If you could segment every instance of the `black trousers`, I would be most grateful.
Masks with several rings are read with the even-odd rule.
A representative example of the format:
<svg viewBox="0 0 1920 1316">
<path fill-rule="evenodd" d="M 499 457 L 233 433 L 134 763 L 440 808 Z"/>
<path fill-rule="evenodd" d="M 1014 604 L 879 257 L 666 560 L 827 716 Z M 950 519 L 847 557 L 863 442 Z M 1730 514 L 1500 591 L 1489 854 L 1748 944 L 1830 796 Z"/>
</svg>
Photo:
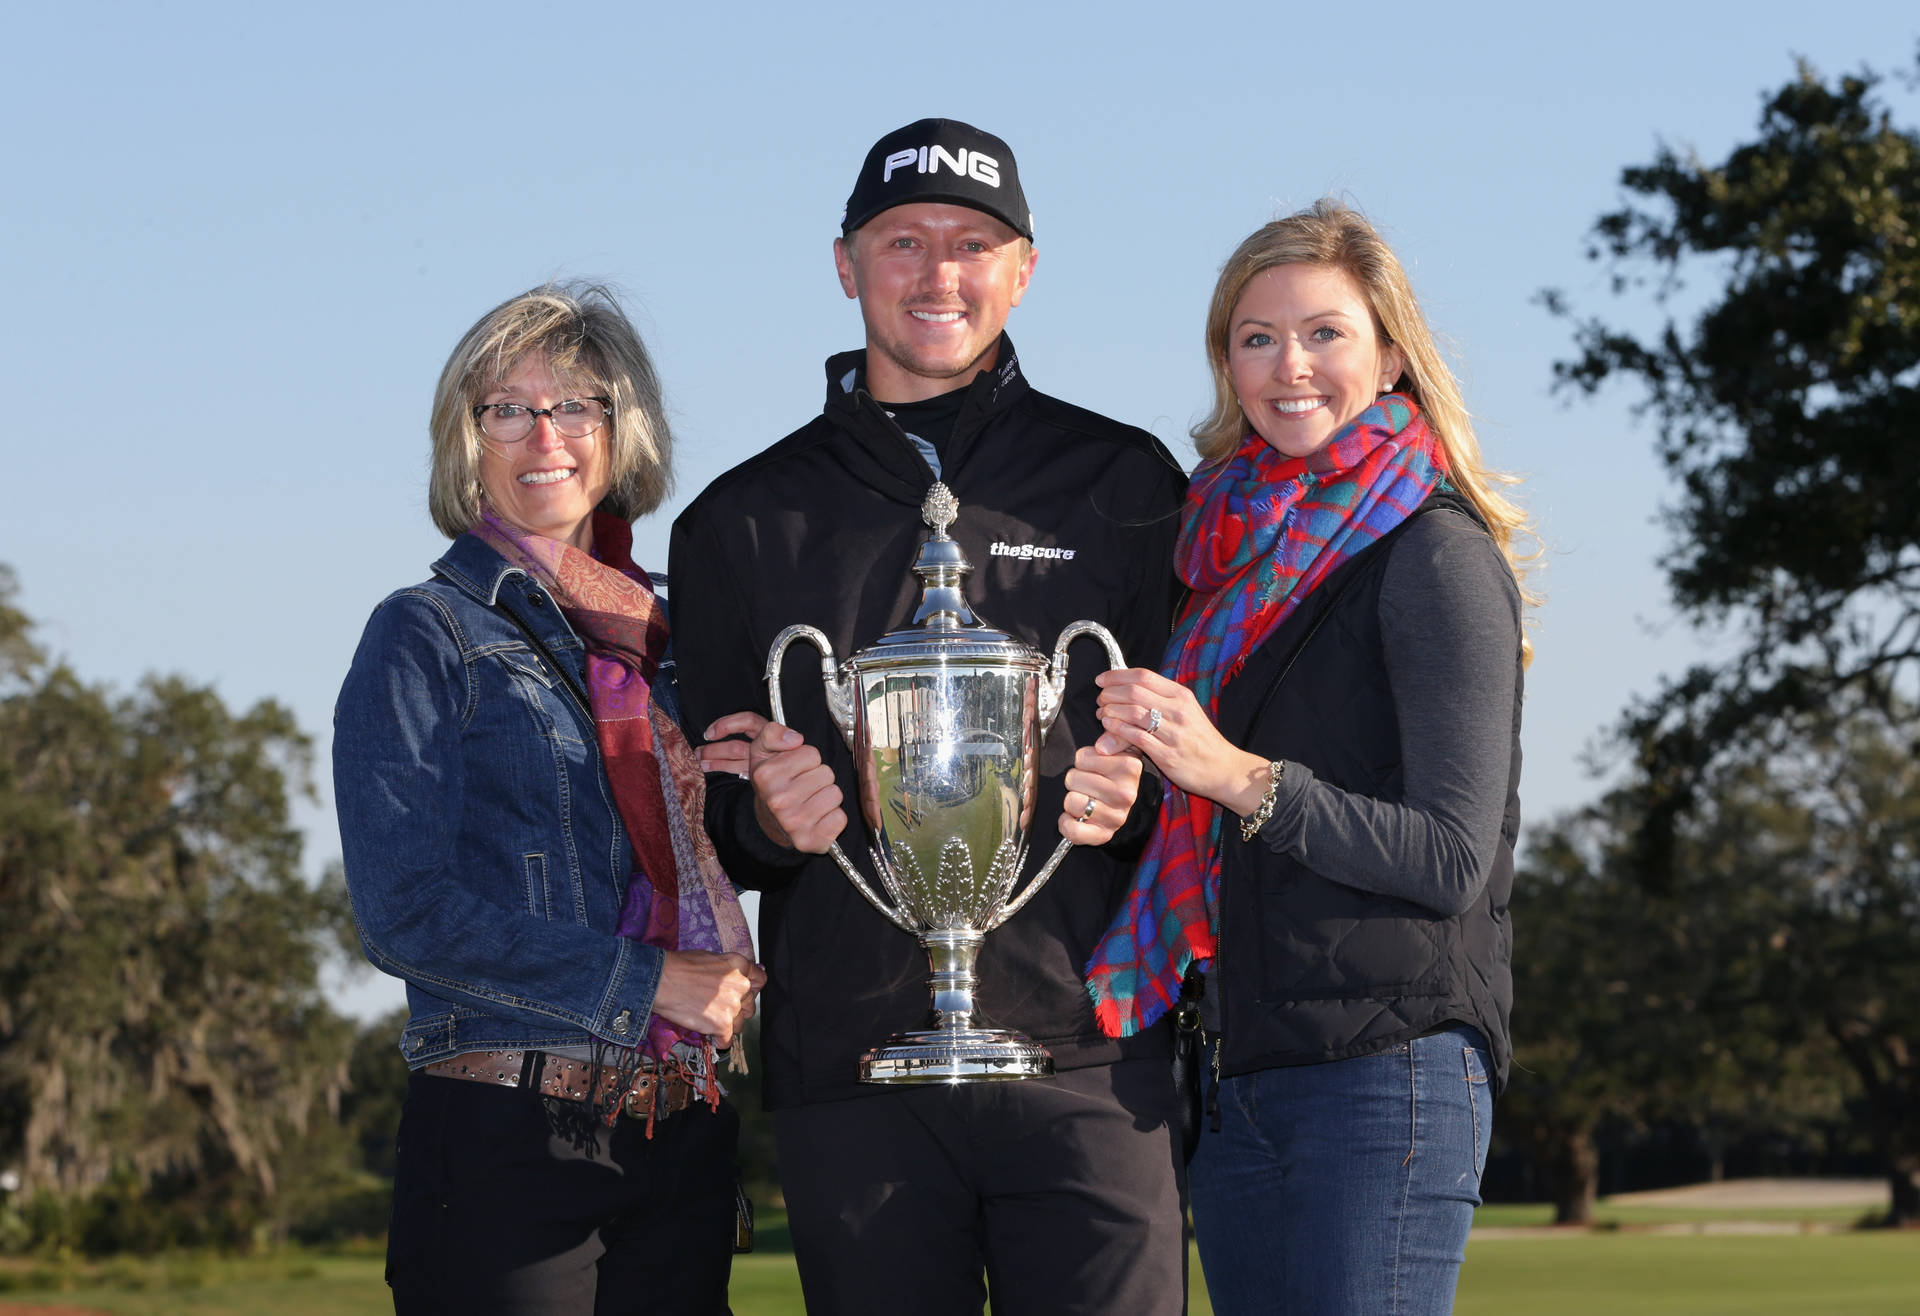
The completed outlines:
<svg viewBox="0 0 1920 1316">
<path fill-rule="evenodd" d="M 656 1122 L 649 1141 L 644 1122 L 622 1117 L 610 1128 L 583 1120 L 554 1121 L 544 1100 L 531 1091 L 415 1074 L 410 1077 L 400 1127 L 387 1270 L 398 1316 L 492 1313 L 516 1316 L 617 1316 L 624 1313 L 724 1315 L 734 1236 L 737 1115 L 724 1101 L 717 1113 L 700 1104 Z"/>
<path fill-rule="evenodd" d="M 1175 1094 L 1166 1060 L 1135 1060 L 1067 1072 L 1046 1080 L 898 1088 L 875 1096 L 780 1110 L 772 1116 L 798 1266 L 809 1316 L 912 1312 L 917 1316 L 979 1316 L 990 1287 L 994 1316 L 1076 1313 L 1107 1316 L 1172 1316 L 1184 1312 L 1186 1295 L 1185 1178 L 1173 1122 Z"/>
</svg>

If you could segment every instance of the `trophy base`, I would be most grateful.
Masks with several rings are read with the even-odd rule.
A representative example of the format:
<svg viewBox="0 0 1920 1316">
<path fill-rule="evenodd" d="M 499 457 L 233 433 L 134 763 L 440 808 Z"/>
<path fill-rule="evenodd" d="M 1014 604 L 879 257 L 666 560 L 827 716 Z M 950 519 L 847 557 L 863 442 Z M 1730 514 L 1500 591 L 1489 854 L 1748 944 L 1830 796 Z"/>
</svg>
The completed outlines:
<svg viewBox="0 0 1920 1316">
<path fill-rule="evenodd" d="M 917 1084 L 1009 1081 L 1052 1076 L 1053 1060 L 1047 1049 L 1015 1030 L 976 1029 L 924 1029 L 895 1035 L 885 1044 L 867 1051 L 860 1059 L 860 1082 L 885 1084 Z"/>
</svg>

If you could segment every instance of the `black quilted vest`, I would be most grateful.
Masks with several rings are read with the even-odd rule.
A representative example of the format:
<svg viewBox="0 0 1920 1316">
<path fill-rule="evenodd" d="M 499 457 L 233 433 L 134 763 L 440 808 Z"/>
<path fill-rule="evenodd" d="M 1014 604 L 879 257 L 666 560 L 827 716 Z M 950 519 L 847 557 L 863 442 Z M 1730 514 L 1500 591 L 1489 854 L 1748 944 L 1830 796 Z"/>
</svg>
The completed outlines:
<svg viewBox="0 0 1920 1316">
<path fill-rule="evenodd" d="M 1259 841 L 1243 843 L 1230 816 L 1222 830 L 1221 947 L 1209 985 L 1222 996 L 1221 1073 L 1230 1076 L 1272 1067 L 1317 1063 L 1374 1053 L 1457 1020 L 1477 1027 L 1492 1047 L 1497 1085 L 1504 1086 L 1510 1057 L 1511 935 L 1508 913 L 1518 821 L 1519 744 L 1516 731 L 1501 842 L 1490 879 L 1477 904 L 1457 918 L 1333 882 Z M 1398 724 L 1383 660 L 1378 601 L 1388 557 L 1410 519 L 1330 576 L 1257 653 L 1222 693 L 1219 723 L 1228 740 L 1262 757 L 1300 762 L 1329 785 L 1392 802 L 1403 795 Z M 1437 493 L 1415 515 L 1450 509 L 1479 520 L 1457 494 Z"/>
</svg>

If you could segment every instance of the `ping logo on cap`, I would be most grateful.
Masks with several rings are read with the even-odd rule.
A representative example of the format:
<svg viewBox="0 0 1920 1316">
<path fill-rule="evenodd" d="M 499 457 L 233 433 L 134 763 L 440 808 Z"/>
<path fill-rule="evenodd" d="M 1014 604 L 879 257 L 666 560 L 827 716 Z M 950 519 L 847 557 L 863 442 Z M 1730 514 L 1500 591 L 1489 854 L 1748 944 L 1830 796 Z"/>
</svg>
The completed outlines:
<svg viewBox="0 0 1920 1316">
<path fill-rule="evenodd" d="M 937 174 L 943 164 L 953 173 L 995 188 L 1000 186 L 999 161 L 983 152 L 960 148 L 957 153 L 950 153 L 943 146 L 935 145 L 897 151 L 886 156 L 883 162 L 882 184 L 888 182 L 895 171 L 912 165 L 918 174 Z"/>
</svg>

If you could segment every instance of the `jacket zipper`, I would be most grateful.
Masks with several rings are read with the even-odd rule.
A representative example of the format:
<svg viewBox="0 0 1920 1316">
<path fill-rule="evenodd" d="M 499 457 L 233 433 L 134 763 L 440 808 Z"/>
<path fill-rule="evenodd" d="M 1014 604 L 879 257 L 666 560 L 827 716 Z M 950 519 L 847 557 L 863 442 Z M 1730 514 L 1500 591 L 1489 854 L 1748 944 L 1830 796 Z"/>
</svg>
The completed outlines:
<svg viewBox="0 0 1920 1316">
<path fill-rule="evenodd" d="M 927 477 L 927 488 L 931 488 L 932 484 L 945 481 L 944 471 L 935 472 L 925 455 L 907 434 L 904 429 L 866 389 L 862 388 L 855 393 L 855 412 L 859 415 L 863 403 L 871 408 L 871 414 L 866 417 L 870 421 L 875 422 L 893 437 L 921 466 Z"/>
<path fill-rule="evenodd" d="M 1216 941 L 1216 951 L 1210 970 L 1218 988 L 1220 1028 L 1214 1034 L 1211 1058 L 1211 1074 L 1205 1106 L 1211 1132 L 1218 1134 L 1223 1130 L 1219 1092 L 1221 1080 L 1221 1058 L 1228 1022 L 1228 1002 L 1225 990 L 1224 964 L 1226 891 L 1223 879 L 1219 905 L 1219 931 Z"/>
</svg>

